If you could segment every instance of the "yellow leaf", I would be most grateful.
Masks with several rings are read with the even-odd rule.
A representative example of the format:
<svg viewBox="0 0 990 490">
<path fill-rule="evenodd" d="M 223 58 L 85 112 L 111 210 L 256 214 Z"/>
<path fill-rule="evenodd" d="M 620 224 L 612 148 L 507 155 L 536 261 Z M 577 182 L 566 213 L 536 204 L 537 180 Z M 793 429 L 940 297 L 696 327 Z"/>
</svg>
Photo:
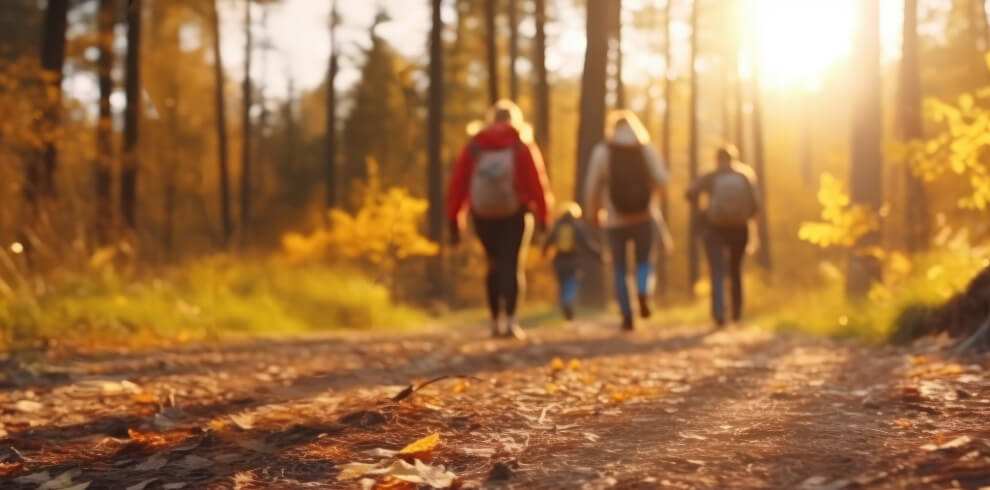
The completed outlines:
<svg viewBox="0 0 990 490">
<path fill-rule="evenodd" d="M 560 387 L 552 383 L 548 383 L 545 388 L 548 394 L 552 395 L 556 394 L 561 391 Z"/>
<path fill-rule="evenodd" d="M 462 381 L 453 387 L 454 394 L 455 393 L 462 393 L 468 390 L 471 386 L 469 382 L 467 381 Z"/>
<path fill-rule="evenodd" d="M 596 380 L 595 379 L 592 375 L 585 373 L 582 377 L 581 381 L 585 386 L 589 386 L 593 384 Z"/>
<path fill-rule="evenodd" d="M 572 359 L 569 363 L 568 365 L 568 369 L 572 371 L 579 371 L 582 369 L 582 365 L 580 361 L 577 359 Z"/>
<path fill-rule="evenodd" d="M 144 404 L 148 405 L 156 403 L 156 398 L 153 394 L 147 393 L 140 393 L 135 398 L 135 402 L 139 404 Z"/>
<path fill-rule="evenodd" d="M 892 422 L 893 425 L 903 428 L 910 428 L 914 425 L 908 420 L 904 419 L 897 419 Z"/>
<path fill-rule="evenodd" d="M 226 421 L 219 419 L 214 419 L 209 422 L 209 427 L 214 431 L 218 432 L 223 431 L 227 424 Z"/>
<path fill-rule="evenodd" d="M 942 375 L 955 375 L 963 373 L 963 368 L 958 364 L 952 363 L 954 364 L 949 364 L 942 367 L 937 371 L 937 374 Z"/>
<path fill-rule="evenodd" d="M 564 363 L 563 362 L 559 357 L 555 357 L 552 361 L 551 363 L 551 367 L 552 371 L 562 371 L 565 367 Z"/>
<path fill-rule="evenodd" d="M 408 456 L 425 454 L 434 450 L 439 445 L 440 439 L 438 432 L 416 441 L 408 445 L 397 453 L 399 456 Z"/>
<path fill-rule="evenodd" d="M 935 437 L 936 441 L 936 446 L 940 446 L 944 445 L 945 441 L 945 436 L 941 433 L 937 433 Z"/>
<path fill-rule="evenodd" d="M 927 362 L 927 358 L 923 356 L 912 356 L 910 359 L 911 364 L 918 366 L 925 365 Z"/>
</svg>

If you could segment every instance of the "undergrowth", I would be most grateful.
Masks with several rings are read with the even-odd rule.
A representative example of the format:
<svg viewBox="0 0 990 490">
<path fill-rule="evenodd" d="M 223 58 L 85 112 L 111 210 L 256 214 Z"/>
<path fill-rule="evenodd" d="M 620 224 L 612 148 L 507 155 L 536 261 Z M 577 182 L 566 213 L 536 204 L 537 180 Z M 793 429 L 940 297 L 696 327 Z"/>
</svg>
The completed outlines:
<svg viewBox="0 0 990 490">
<path fill-rule="evenodd" d="M 0 299 L 0 325 L 3 335 L 2 348 L 11 349 L 43 343 L 67 343 L 75 346 L 146 345 L 219 339 L 232 336 L 293 334 L 339 329 L 403 328 L 425 323 L 425 315 L 412 308 L 394 304 L 386 287 L 375 283 L 359 273 L 344 269 L 317 265 L 296 266 L 277 261 L 246 261 L 225 257 L 216 257 L 143 274 L 124 274 L 110 268 L 88 273 L 65 273 L 51 280 L 27 282 Z"/>
</svg>

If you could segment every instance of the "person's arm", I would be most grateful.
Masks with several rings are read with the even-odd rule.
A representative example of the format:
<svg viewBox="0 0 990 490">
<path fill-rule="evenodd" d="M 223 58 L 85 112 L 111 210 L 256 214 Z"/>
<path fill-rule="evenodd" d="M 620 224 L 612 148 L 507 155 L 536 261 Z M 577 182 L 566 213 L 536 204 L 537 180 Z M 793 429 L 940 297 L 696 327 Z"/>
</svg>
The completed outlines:
<svg viewBox="0 0 990 490">
<path fill-rule="evenodd" d="M 604 178 L 607 171 L 608 159 L 608 148 L 604 145 L 600 144 L 593 149 L 589 163 L 589 167 L 583 192 L 584 198 L 586 219 L 594 226 L 599 226 L 599 211 L 602 205 L 602 197 L 604 190 Z"/>
<path fill-rule="evenodd" d="M 601 247 L 597 240 L 594 239 L 590 230 L 584 223 L 579 222 L 576 227 L 578 236 L 581 244 L 585 247 L 586 250 L 601 259 L 602 253 Z"/>
<path fill-rule="evenodd" d="M 745 174 L 749 182 L 754 205 L 753 217 L 755 217 L 762 212 L 764 204 L 759 189 L 759 181 L 754 171 L 750 170 Z"/>
<path fill-rule="evenodd" d="M 695 202 L 701 194 L 710 192 L 714 177 L 714 173 L 707 173 L 694 181 L 685 193 L 685 196 L 688 201 Z"/>
<path fill-rule="evenodd" d="M 471 175 L 473 171 L 474 161 L 470 143 L 463 148 L 459 157 L 454 166 L 448 190 L 446 216 L 450 226 L 451 233 L 455 234 L 463 227 L 462 212 L 468 200 Z M 457 237 L 452 237 L 455 241 Z"/>
<path fill-rule="evenodd" d="M 521 144 L 517 156 L 518 156 L 520 175 L 519 184 L 522 191 L 521 197 L 530 206 L 538 224 L 545 228 L 550 221 L 550 211 L 553 205 L 553 197 L 549 185 L 544 162 L 540 150 L 535 145 Z"/>
<path fill-rule="evenodd" d="M 558 231 L 560 227 L 560 222 L 558 219 L 558 222 L 554 224 L 550 231 L 547 235 L 544 241 L 542 248 L 542 252 L 545 257 L 547 255 L 551 247 L 555 242 L 557 238 Z"/>
</svg>

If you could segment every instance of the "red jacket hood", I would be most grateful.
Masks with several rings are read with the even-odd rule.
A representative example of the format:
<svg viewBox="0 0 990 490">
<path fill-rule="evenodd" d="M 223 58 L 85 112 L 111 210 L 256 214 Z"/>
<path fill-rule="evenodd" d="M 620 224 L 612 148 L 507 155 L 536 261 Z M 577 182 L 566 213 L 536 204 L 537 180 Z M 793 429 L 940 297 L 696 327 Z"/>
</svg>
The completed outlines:
<svg viewBox="0 0 990 490">
<path fill-rule="evenodd" d="M 504 148 L 514 145 L 520 140 L 519 132 L 513 127 L 506 123 L 496 123 L 487 127 L 477 134 L 474 138 L 478 145 L 485 149 Z"/>
</svg>

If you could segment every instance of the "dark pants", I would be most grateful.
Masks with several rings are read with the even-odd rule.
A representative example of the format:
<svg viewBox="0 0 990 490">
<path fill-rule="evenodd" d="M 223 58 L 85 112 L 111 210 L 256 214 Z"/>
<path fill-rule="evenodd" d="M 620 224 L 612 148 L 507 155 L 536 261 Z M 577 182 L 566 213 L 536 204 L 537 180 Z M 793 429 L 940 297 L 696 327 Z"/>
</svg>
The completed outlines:
<svg viewBox="0 0 990 490">
<path fill-rule="evenodd" d="M 520 287 L 523 281 L 519 265 L 519 261 L 527 231 L 525 212 L 513 216 L 491 219 L 474 216 L 475 229 L 485 251 L 488 266 L 486 280 L 487 293 L 489 306 L 493 318 L 497 318 L 504 304 L 504 312 L 511 316 L 516 312 Z"/>
<path fill-rule="evenodd" d="M 742 265 L 745 254 L 749 236 L 748 227 L 734 228 L 723 228 L 707 225 L 704 232 L 704 240 L 709 266 L 711 287 L 712 313 L 714 320 L 720 323 L 725 321 L 725 305 L 724 294 L 726 273 L 729 277 L 732 302 L 732 318 L 736 321 L 741 320 L 743 304 L 743 288 Z M 726 271 L 726 257 L 728 257 L 728 271 Z"/>
<path fill-rule="evenodd" d="M 627 247 L 629 242 L 633 243 L 635 259 L 635 271 L 638 294 L 643 295 L 648 295 L 653 275 L 653 266 L 651 261 L 655 234 L 655 226 L 652 221 L 648 220 L 640 223 L 607 229 L 607 236 L 611 250 L 614 270 L 614 279 L 616 296 L 623 316 L 631 316 L 632 312 L 631 302 L 627 284 L 628 274 L 628 258 Z"/>
</svg>

